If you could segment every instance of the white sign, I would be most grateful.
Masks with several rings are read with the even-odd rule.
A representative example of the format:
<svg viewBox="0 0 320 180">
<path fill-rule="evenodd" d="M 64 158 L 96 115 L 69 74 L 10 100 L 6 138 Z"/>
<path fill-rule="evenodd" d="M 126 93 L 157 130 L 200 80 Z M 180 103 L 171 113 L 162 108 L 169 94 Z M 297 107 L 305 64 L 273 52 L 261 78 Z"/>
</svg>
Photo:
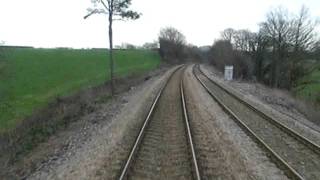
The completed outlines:
<svg viewBox="0 0 320 180">
<path fill-rule="evenodd" d="M 225 80 L 230 81 L 233 79 L 233 66 L 225 66 L 224 77 Z"/>
</svg>

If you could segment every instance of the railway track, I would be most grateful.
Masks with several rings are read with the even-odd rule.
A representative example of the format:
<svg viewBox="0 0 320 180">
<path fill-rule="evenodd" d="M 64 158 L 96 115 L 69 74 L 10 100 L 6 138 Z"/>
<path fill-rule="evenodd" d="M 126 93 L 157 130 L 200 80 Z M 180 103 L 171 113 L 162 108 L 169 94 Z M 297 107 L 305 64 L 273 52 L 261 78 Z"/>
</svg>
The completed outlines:
<svg viewBox="0 0 320 180">
<path fill-rule="evenodd" d="M 184 96 L 184 92 L 182 82 L 182 76 L 184 72 L 184 67 L 181 67 L 174 71 L 164 87 L 159 91 L 135 141 L 134 145 L 123 167 L 119 176 L 119 180 L 126 179 L 200 179 L 200 177 L 189 124 L 188 119 Z"/>
<path fill-rule="evenodd" d="M 206 90 L 231 117 L 237 123 L 246 131 L 248 135 L 254 139 L 262 148 L 266 150 L 270 158 L 286 173 L 289 178 L 296 179 L 320 179 L 320 148 L 319 146 L 273 118 L 268 116 L 226 89 L 218 83 L 214 81 L 204 74 L 199 66 L 199 65 L 193 67 L 193 71 L 194 75 Z"/>
</svg>

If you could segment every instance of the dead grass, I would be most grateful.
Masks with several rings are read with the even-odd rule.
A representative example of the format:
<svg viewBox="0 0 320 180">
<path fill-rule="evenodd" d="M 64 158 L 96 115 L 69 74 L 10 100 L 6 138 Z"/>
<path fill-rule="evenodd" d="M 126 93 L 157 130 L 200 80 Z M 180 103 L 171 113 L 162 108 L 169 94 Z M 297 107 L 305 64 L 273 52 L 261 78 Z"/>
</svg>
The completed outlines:
<svg viewBox="0 0 320 180">
<path fill-rule="evenodd" d="M 311 103 L 304 100 L 297 100 L 294 105 L 297 110 L 303 114 L 311 121 L 317 124 L 318 125 L 320 125 L 320 106 L 314 103 Z"/>
<path fill-rule="evenodd" d="M 319 125 L 320 125 L 320 106 L 314 102 L 311 102 L 304 99 L 300 97 L 296 97 L 292 96 L 290 92 L 288 91 L 276 89 L 272 89 L 272 95 L 273 93 L 274 97 L 281 98 L 285 100 L 285 104 L 279 104 L 277 105 L 286 106 L 287 109 L 293 108 L 303 115 L 309 120 Z M 282 101 L 277 101 L 280 102 Z"/>
</svg>

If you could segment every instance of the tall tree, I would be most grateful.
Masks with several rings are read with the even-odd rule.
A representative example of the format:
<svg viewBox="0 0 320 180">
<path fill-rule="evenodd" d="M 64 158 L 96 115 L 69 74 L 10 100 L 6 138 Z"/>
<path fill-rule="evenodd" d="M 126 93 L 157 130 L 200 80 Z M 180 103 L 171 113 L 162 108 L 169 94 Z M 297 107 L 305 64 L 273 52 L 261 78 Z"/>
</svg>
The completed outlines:
<svg viewBox="0 0 320 180">
<path fill-rule="evenodd" d="M 160 54 L 164 59 L 169 60 L 172 62 L 176 61 L 181 62 L 184 57 L 184 49 L 186 45 L 186 39 L 184 35 L 176 29 L 172 27 L 169 27 L 161 29 L 159 36 L 160 52 Z"/>
<path fill-rule="evenodd" d="M 271 69 L 271 83 L 270 81 L 271 86 L 276 87 L 279 85 L 280 67 L 284 60 L 287 54 L 288 46 L 290 42 L 290 25 L 291 23 L 288 17 L 288 13 L 285 9 L 279 7 L 279 8 L 275 9 L 267 14 L 267 20 L 261 24 L 261 32 L 263 32 L 272 42 L 272 49 L 273 55 Z"/>
<path fill-rule="evenodd" d="M 291 32 L 292 56 L 289 61 L 288 64 L 288 76 L 290 84 L 290 86 L 295 86 L 295 84 L 299 77 L 303 76 L 305 71 L 302 64 L 306 57 L 307 51 L 310 51 L 316 44 L 316 38 L 315 29 L 318 23 L 314 20 L 310 18 L 309 11 L 305 6 L 302 6 L 301 10 L 300 10 L 299 14 L 294 17 L 293 18 L 291 26 Z"/>
<path fill-rule="evenodd" d="M 170 41 L 176 44 L 184 44 L 182 45 L 186 44 L 186 39 L 184 35 L 176 29 L 172 27 L 169 27 L 161 29 L 159 37 L 159 39 L 161 39 L 165 40 Z"/>
<path fill-rule="evenodd" d="M 228 42 L 233 43 L 234 37 L 234 36 L 236 32 L 235 30 L 231 28 L 228 28 L 226 29 L 221 32 L 221 36 L 223 40 L 230 41 Z"/>
<path fill-rule="evenodd" d="M 234 40 L 235 48 L 244 52 L 249 52 L 255 47 L 251 46 L 254 44 L 252 44 L 255 38 L 255 33 L 252 33 L 251 31 L 244 29 L 240 30 L 234 31 L 234 34 L 232 39 Z"/>
<path fill-rule="evenodd" d="M 105 14 L 108 16 L 109 28 L 109 45 L 110 67 L 111 89 L 111 93 L 113 96 L 115 91 L 114 86 L 114 69 L 113 48 L 113 31 L 112 27 L 113 25 L 113 21 L 118 20 L 125 20 L 132 19 L 134 20 L 139 18 L 141 14 L 138 13 L 134 11 L 128 9 L 132 2 L 132 0 L 91 0 L 94 6 L 93 8 L 88 8 L 88 14 L 83 18 L 85 19 L 94 14 Z"/>
<path fill-rule="evenodd" d="M 255 40 L 250 43 L 253 45 L 251 45 L 253 53 L 253 57 L 255 60 L 255 64 L 254 73 L 258 81 L 262 81 L 264 73 L 263 72 L 263 65 L 266 58 L 265 57 L 267 53 L 267 49 L 270 42 L 270 41 L 267 36 L 264 35 L 263 32 L 259 31 L 255 36 Z"/>
<path fill-rule="evenodd" d="M 297 53 L 310 49 L 310 47 L 314 45 L 316 39 L 315 36 L 315 29 L 318 24 L 318 22 L 310 18 L 309 11 L 305 6 L 302 6 L 302 7 L 298 15 L 293 19 L 292 24 L 292 43 L 294 47 L 294 51 Z"/>
</svg>

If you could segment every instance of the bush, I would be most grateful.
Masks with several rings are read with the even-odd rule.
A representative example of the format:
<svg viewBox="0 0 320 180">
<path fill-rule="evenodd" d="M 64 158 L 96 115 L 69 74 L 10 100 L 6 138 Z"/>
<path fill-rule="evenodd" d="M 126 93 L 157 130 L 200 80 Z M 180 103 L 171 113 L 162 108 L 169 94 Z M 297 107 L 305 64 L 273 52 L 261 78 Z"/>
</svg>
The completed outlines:
<svg viewBox="0 0 320 180">
<path fill-rule="evenodd" d="M 252 77 L 253 71 L 253 65 L 251 57 L 242 52 L 233 49 L 232 44 L 228 41 L 224 40 L 220 40 L 215 42 L 210 51 L 209 59 L 212 64 L 217 67 L 220 71 L 224 71 L 224 67 L 227 65 L 233 65 L 234 67 L 234 77 L 237 78 L 241 78 L 248 79 Z"/>
</svg>

